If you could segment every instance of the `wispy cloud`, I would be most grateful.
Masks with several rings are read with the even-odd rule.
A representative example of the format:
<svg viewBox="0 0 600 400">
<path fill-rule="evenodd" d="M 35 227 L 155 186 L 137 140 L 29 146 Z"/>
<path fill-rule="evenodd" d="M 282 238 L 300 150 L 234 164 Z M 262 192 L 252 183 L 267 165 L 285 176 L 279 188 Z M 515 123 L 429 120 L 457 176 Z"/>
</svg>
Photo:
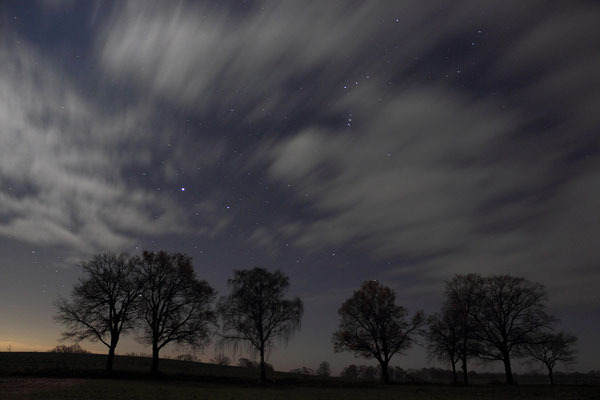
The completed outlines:
<svg viewBox="0 0 600 400">
<path fill-rule="evenodd" d="M 592 288 L 599 284 L 598 277 L 586 268 L 599 258 L 598 250 L 589 239 L 600 234 L 600 226 L 590 207 L 599 201 L 597 174 L 600 166 L 597 159 L 599 116 L 591 111 L 598 106 L 598 58 L 594 56 L 598 36 L 583 34 L 596 29 L 586 5 L 569 10 L 553 9 L 530 26 L 520 26 L 519 13 L 510 32 L 515 44 L 481 62 L 487 62 L 486 82 L 477 84 L 489 86 L 489 95 L 482 98 L 479 92 L 448 79 L 448 84 L 432 83 L 417 72 L 417 79 L 391 79 L 398 87 L 382 99 L 380 87 L 388 83 L 377 75 L 346 95 L 328 102 L 329 109 L 348 117 L 348 129 L 318 124 L 298 130 L 294 136 L 266 144 L 257 153 L 273 182 L 294 184 L 297 202 L 306 205 L 316 218 L 306 221 L 289 218 L 290 224 L 302 225 L 289 236 L 283 235 L 281 225 L 273 225 L 274 232 L 310 252 L 343 246 L 356 246 L 380 259 L 395 259 L 396 269 L 418 266 L 413 277 L 439 280 L 456 272 L 477 271 L 485 273 L 511 272 L 546 282 L 555 294 L 564 289 L 562 277 L 574 268 L 581 271 L 573 284 L 581 288 L 581 296 L 560 296 L 560 302 L 587 303 L 598 300 Z M 456 34 L 466 4 L 459 4 L 436 25 L 435 20 L 414 32 L 414 37 L 423 39 L 419 55 L 440 47 L 447 35 Z M 500 26 L 507 14 L 482 16 L 484 31 L 490 25 Z M 564 55 L 549 62 L 535 54 L 553 49 Z M 508 81 L 519 86 L 507 95 L 501 86 Z M 434 25 L 441 31 L 431 37 L 424 34 Z M 460 70 L 446 72 L 456 75 L 465 72 Z"/>
<path fill-rule="evenodd" d="M 7 36 L 0 41 L 0 155 L 2 190 L 0 194 L 0 234 L 36 244 L 66 246 L 85 253 L 102 249 L 122 249 L 130 246 L 144 236 L 185 233 L 191 229 L 186 216 L 170 196 L 150 189 L 136 181 L 130 182 L 126 170 L 146 171 L 161 163 L 157 158 L 156 140 L 161 141 L 160 127 L 152 117 L 152 107 L 143 105 L 131 107 L 117 112 L 108 112 L 81 94 L 75 85 L 49 60 L 15 37 Z M 178 146 L 186 146 L 181 140 Z"/>
<path fill-rule="evenodd" d="M 444 277 L 457 270 L 513 271 L 548 280 L 557 288 L 568 265 L 585 271 L 599 256 L 589 238 L 597 236 L 599 229 L 591 210 L 598 199 L 598 115 L 594 110 L 600 106 L 597 8 L 586 2 L 550 5 L 543 1 L 490 4 L 477 1 L 368 3 L 334 1 L 317 3 L 256 1 L 243 5 L 129 1 L 115 4 L 110 13 L 94 19 L 92 58 L 99 63 L 94 76 L 129 92 L 122 110 L 105 106 L 70 82 L 69 76 L 30 47 L 2 42 L 0 122 L 2 126 L 2 183 L 0 232 L 31 242 L 66 243 L 86 250 L 100 246 L 127 247 L 139 236 L 194 232 L 210 235 L 247 222 L 241 214 L 222 213 L 223 203 L 249 188 L 229 188 L 222 182 L 207 182 L 205 192 L 192 202 L 183 202 L 156 187 L 180 185 L 182 178 L 201 181 L 211 172 L 239 183 L 246 172 L 238 167 L 244 163 L 268 182 L 288 189 L 277 194 L 287 200 L 259 226 L 246 229 L 246 239 L 273 254 L 287 242 L 308 253 L 343 246 L 368 254 L 375 260 L 394 259 L 393 267 L 381 266 L 386 272 L 418 265 L 422 279 Z M 201 136 L 188 125 L 190 114 L 205 124 Z M 144 183 L 130 177 L 151 168 L 155 176 Z M 581 273 L 581 285 L 597 282 L 592 273 Z M 245 139 L 257 131 L 267 132 L 260 142 Z M 201 213 L 202 226 L 192 226 L 189 217 Z"/>
</svg>

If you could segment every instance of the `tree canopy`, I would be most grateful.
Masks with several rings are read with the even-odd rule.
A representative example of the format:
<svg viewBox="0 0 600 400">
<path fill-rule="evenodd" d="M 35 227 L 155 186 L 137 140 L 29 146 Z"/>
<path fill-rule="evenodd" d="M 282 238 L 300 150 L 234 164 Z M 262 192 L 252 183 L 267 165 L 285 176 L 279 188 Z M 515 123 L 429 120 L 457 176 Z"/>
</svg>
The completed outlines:
<svg viewBox="0 0 600 400">
<path fill-rule="evenodd" d="M 514 383 L 511 364 L 511 357 L 521 357 L 525 355 L 524 346 L 535 341 L 534 337 L 539 332 L 549 327 L 553 323 L 553 318 L 545 312 L 546 291 L 542 284 L 521 278 L 508 275 L 494 275 L 484 279 L 477 292 L 476 308 L 473 314 L 475 328 L 472 334 L 481 346 L 478 350 L 480 359 L 491 361 L 498 360 L 504 362 L 507 383 Z"/>
<path fill-rule="evenodd" d="M 206 281 L 197 279 L 193 270 L 191 257 L 180 253 L 169 253 L 162 251 L 156 253 L 144 251 L 141 262 L 138 268 L 138 278 L 142 289 L 138 309 L 138 317 L 142 326 L 140 340 L 151 345 L 153 357 L 151 371 L 154 376 L 158 371 L 159 351 L 170 343 L 189 346 L 193 348 L 202 348 L 210 342 L 211 334 L 216 323 L 216 316 L 211 306 L 215 296 L 215 291 Z"/>
<path fill-rule="evenodd" d="M 121 335 L 130 330 L 134 327 L 134 320 L 133 309 L 141 289 L 133 276 L 139 262 L 139 257 L 130 257 L 125 254 L 104 253 L 93 256 L 91 260 L 82 264 L 84 276 L 74 286 L 69 300 L 59 297 L 56 303 L 57 311 L 54 318 L 66 327 L 62 337 L 68 339 L 98 341 L 105 345 L 109 350 L 106 368 L 108 372 L 112 371 L 115 350 Z"/>
<path fill-rule="evenodd" d="M 317 368 L 316 373 L 319 376 L 327 377 L 331 375 L 331 367 L 329 362 L 328 361 L 324 361 L 319 364 L 318 370 Z"/>
<path fill-rule="evenodd" d="M 249 349 L 256 351 L 260 354 L 261 381 L 266 381 L 265 353 L 271 349 L 277 340 L 286 343 L 300 326 L 304 308 L 300 298 L 286 299 L 285 294 L 289 287 L 289 278 L 280 271 L 271 272 L 263 268 L 256 267 L 252 269 L 234 271 L 234 277 L 227 281 L 231 291 L 229 295 L 221 298 L 218 307 L 218 311 L 222 319 L 222 339 L 224 343 L 232 343 L 236 346 L 241 343 L 247 345 Z"/>
<path fill-rule="evenodd" d="M 387 383 L 389 379 L 388 374 L 388 365 L 393 356 L 411 347 L 424 324 L 424 314 L 420 311 L 407 321 L 408 312 L 405 307 L 395 304 L 395 292 L 390 288 L 382 285 L 376 281 L 365 281 L 360 289 L 354 292 L 353 296 L 344 302 L 338 311 L 340 319 L 338 330 L 333 335 L 334 348 L 335 352 L 352 351 L 357 355 L 368 359 L 374 358 L 380 363 L 382 380 Z"/>
<path fill-rule="evenodd" d="M 547 368 L 549 383 L 554 384 L 553 372 L 555 365 L 559 362 L 568 367 L 575 362 L 575 357 L 576 351 L 574 347 L 577 342 L 577 337 L 571 334 L 563 332 L 554 333 L 549 331 L 545 331 L 535 335 L 533 341 L 525 345 L 527 353 L 533 362 L 541 363 Z"/>
<path fill-rule="evenodd" d="M 450 364 L 452 369 L 453 377 L 453 382 L 457 384 L 456 364 L 459 360 L 461 355 L 459 348 L 460 344 L 460 336 L 458 322 L 458 318 L 454 315 L 448 309 L 444 309 L 441 315 L 438 313 L 431 315 L 427 320 L 427 328 L 425 334 L 427 341 L 427 349 L 429 356 L 443 362 Z"/>
<path fill-rule="evenodd" d="M 453 332 L 456 338 L 456 354 L 461 363 L 461 368 L 463 372 L 463 380 L 464 384 L 469 384 L 468 373 L 468 359 L 478 355 L 479 342 L 475 338 L 475 331 L 478 327 L 475 316 L 476 310 L 479 305 L 478 298 L 484 279 L 481 275 L 472 273 L 464 275 L 457 274 L 450 280 L 446 282 L 445 293 L 445 300 L 442 307 L 442 312 L 444 316 L 446 323 L 452 326 Z"/>
</svg>

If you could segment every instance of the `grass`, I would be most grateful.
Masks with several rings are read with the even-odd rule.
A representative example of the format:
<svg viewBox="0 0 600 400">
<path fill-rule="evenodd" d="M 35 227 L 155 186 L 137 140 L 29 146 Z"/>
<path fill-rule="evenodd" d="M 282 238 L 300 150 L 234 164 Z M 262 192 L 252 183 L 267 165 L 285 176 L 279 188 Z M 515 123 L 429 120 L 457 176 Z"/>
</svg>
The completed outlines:
<svg viewBox="0 0 600 400">
<path fill-rule="evenodd" d="M 84 377 L 99 377 L 104 375 L 106 356 L 101 354 L 73 354 L 30 352 L 0 352 L 0 376 L 23 376 Z M 159 369 L 162 374 L 173 377 L 195 377 L 199 376 L 220 379 L 253 379 L 258 377 L 258 370 L 229 366 L 222 366 L 206 363 L 165 359 L 161 359 L 159 363 Z M 125 356 L 116 356 L 113 367 L 117 376 L 144 377 L 150 369 L 151 359 L 147 357 Z M 274 377 L 279 378 L 288 374 L 276 372 Z"/>
<path fill-rule="evenodd" d="M 482 384 L 465 387 L 456 387 L 446 384 L 412 385 L 381 385 L 377 383 L 343 381 L 338 378 L 328 378 L 308 377 L 279 372 L 271 373 L 272 383 L 262 386 L 257 383 L 258 370 L 182 361 L 161 359 L 159 367 L 162 373 L 161 379 L 154 381 L 147 378 L 151 360 L 143 357 L 116 356 L 114 366 L 117 373 L 108 379 L 104 374 L 105 356 L 90 354 L 24 353 L 0 353 L 0 400 L 103 399 L 142 399 L 146 400 L 193 399 L 349 399 L 400 399 L 405 400 L 434 399 L 600 399 L 600 385 L 594 385 L 524 385 L 514 386 Z"/>
<path fill-rule="evenodd" d="M 78 381 L 72 385 L 58 388 L 49 388 L 28 393 L 26 398 L 50 400 L 57 399 L 82 399 L 99 400 L 104 399 L 153 400 L 232 399 L 283 399 L 287 400 L 304 399 L 342 399 L 351 400 L 400 399 L 404 400 L 437 399 L 562 399 L 566 400 L 577 399 L 598 399 L 600 395 L 598 388 L 587 386 L 522 386 L 516 387 L 494 386 L 455 387 L 444 385 L 429 385 L 425 386 L 401 385 L 347 388 L 341 387 L 313 387 L 288 385 L 261 387 L 257 386 L 214 384 L 216 383 L 179 382 L 175 381 L 159 382 L 132 380 L 88 380 Z"/>
</svg>

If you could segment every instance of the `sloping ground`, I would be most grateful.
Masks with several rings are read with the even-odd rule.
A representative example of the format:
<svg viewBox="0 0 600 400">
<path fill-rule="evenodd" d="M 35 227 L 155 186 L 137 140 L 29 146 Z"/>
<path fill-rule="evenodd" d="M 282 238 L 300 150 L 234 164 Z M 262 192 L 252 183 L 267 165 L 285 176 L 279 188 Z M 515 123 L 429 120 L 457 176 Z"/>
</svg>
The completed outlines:
<svg viewBox="0 0 600 400">
<path fill-rule="evenodd" d="M 32 376 L 87 377 L 103 375 L 107 356 L 98 354 L 72 354 L 29 352 L 1 352 L 0 357 L 0 376 L 10 376 L 27 375 Z M 161 359 L 159 363 L 159 371 L 167 376 L 188 377 L 196 376 L 230 379 L 253 379 L 258 378 L 258 370 L 229 366 L 222 366 L 197 362 Z M 147 374 L 151 365 L 151 359 L 146 357 L 116 356 L 113 367 L 117 375 L 121 374 L 129 376 L 143 376 Z M 295 377 L 285 373 L 275 372 L 273 378 Z"/>
</svg>

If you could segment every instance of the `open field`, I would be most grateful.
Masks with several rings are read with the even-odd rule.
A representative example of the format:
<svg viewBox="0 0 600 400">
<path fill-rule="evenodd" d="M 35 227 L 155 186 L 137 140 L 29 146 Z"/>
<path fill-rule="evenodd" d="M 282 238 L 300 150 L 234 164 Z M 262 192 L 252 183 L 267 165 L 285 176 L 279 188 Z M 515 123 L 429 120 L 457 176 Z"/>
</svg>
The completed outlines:
<svg viewBox="0 0 600 400">
<path fill-rule="evenodd" d="M 309 377 L 279 372 L 270 375 L 274 381 L 264 386 L 257 384 L 257 370 L 174 360 L 161 360 L 160 365 L 162 376 L 158 381 L 151 381 L 147 376 L 151 360 L 141 357 L 117 356 L 115 360 L 116 375 L 107 380 L 103 372 L 105 356 L 90 354 L 23 353 L 0 353 L 0 400 L 101 399 L 283 399 L 400 399 L 404 400 L 421 399 L 600 399 L 600 385 L 593 380 L 579 381 L 588 385 L 558 385 L 554 387 L 537 384 L 525 384 L 514 387 L 502 385 L 485 384 L 481 381 L 470 387 L 456 387 L 446 384 L 413 385 L 399 384 L 386 386 L 371 382 L 350 382 L 335 378 Z M 521 384 L 532 381 L 521 380 Z"/>
<path fill-rule="evenodd" d="M 391 399 L 413 400 L 424 399 L 559 399 L 567 400 L 576 399 L 600 399 L 600 388 L 589 386 L 558 386 L 554 387 L 534 385 L 512 387 L 491 385 L 467 387 L 455 387 L 444 385 L 402 385 L 359 387 L 330 387 L 283 385 L 271 385 L 267 386 L 192 382 L 185 381 L 110 380 L 96 379 L 0 378 L 0 391 L 3 400 L 12 400 L 97 399 L 159 400 L 226 399 L 284 399 L 288 400 L 303 399 L 346 399 L 350 400 Z"/>
<path fill-rule="evenodd" d="M 73 354 L 30 352 L 0 352 L 0 376 L 29 375 L 37 376 L 82 377 L 94 377 L 103 375 L 107 356 L 99 354 Z M 222 366 L 206 363 L 165 359 L 161 359 L 159 363 L 159 369 L 161 373 L 171 376 L 193 376 L 214 377 L 228 379 L 252 379 L 258 377 L 257 370 L 230 366 Z M 145 376 L 150 369 L 151 359 L 146 357 L 126 356 L 115 356 L 114 369 L 117 374 L 125 374 L 129 376 Z M 275 373 L 276 379 L 281 373 Z"/>
</svg>

